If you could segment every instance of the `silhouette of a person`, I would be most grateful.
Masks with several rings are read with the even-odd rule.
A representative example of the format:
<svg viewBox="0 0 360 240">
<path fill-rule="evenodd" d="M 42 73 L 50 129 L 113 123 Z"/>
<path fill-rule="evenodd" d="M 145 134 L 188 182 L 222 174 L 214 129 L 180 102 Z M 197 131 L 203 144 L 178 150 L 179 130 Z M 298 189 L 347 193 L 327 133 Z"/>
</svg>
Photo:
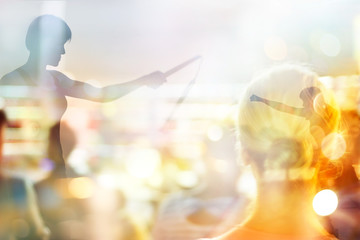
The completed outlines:
<svg viewBox="0 0 360 240">
<path fill-rule="evenodd" d="M 319 88 L 315 87 L 309 87 L 304 89 L 300 92 L 299 96 L 303 103 L 303 107 L 302 108 L 290 106 L 283 103 L 266 99 L 258 96 L 254 94 L 250 97 L 250 101 L 254 101 L 261 102 L 279 111 L 299 116 L 304 118 L 310 122 L 310 127 L 312 132 L 316 131 L 320 129 L 322 131 L 321 135 L 322 135 L 321 139 L 331 132 L 334 128 L 333 123 L 334 125 L 333 117 L 334 113 L 334 109 L 329 105 L 324 102 L 323 97 Z"/>
<path fill-rule="evenodd" d="M 47 70 L 47 66 L 58 66 L 62 56 L 65 52 L 64 46 L 71 38 L 71 30 L 65 21 L 53 15 L 42 15 L 33 20 L 28 29 L 26 37 L 26 46 L 30 53 L 27 62 L 20 67 L 2 77 L 0 81 L 0 86 L 1 96 L 7 98 L 6 105 L 11 108 L 17 110 L 8 115 L 21 133 L 21 140 L 27 139 L 33 142 L 44 142 L 42 148 L 46 148 L 45 142 L 47 138 L 44 129 L 48 129 L 61 119 L 67 107 L 67 103 L 66 96 L 100 102 L 105 102 L 115 100 L 144 85 L 156 88 L 166 81 L 165 74 L 158 71 L 131 81 L 99 88 L 84 82 L 73 80 L 59 71 L 51 70 Z M 59 177 L 65 177 L 65 165 L 64 161 L 59 161 L 63 170 L 58 172 Z M 61 146 L 58 150 L 58 155 L 62 158 Z M 26 107 L 20 111 L 18 107 Z M 27 125 L 29 130 L 24 130 Z M 59 145 L 60 147 L 60 139 L 58 139 Z"/>
</svg>

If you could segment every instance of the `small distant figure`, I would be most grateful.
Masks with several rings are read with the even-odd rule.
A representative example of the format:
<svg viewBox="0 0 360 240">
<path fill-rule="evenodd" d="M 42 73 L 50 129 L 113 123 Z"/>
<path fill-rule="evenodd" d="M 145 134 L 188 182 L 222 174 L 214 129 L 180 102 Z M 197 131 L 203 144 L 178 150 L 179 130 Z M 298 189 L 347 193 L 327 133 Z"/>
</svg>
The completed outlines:
<svg viewBox="0 0 360 240">
<path fill-rule="evenodd" d="M 58 66 L 61 56 L 65 54 L 64 44 L 71 40 L 72 33 L 66 22 L 60 18 L 52 15 L 42 15 L 33 20 L 28 29 L 25 42 L 30 54 L 26 63 L 20 67 L 2 77 L 0 81 L 0 96 L 7 99 L 5 106 L 15 108 L 24 107 L 25 111 L 20 111 L 9 115 L 10 119 L 22 134 L 19 141 L 25 139 L 26 143 L 32 143 L 37 150 L 40 151 L 38 143 L 46 139 L 46 133 L 51 126 L 60 121 L 67 108 L 67 97 L 79 98 L 99 102 L 107 102 L 120 98 L 144 85 L 149 87 L 156 88 L 163 84 L 166 80 L 166 76 L 164 73 L 157 71 L 142 77 L 128 82 L 116 84 L 104 87 L 96 87 L 84 82 L 74 80 L 59 71 L 53 70 L 48 70 L 46 66 Z M 66 177 L 65 170 L 65 164 L 62 159 L 62 171 L 57 171 L 58 177 Z M 35 149 L 27 150 L 23 150 L 24 155 Z M 57 140 L 61 146 L 60 139 Z M 26 130 L 29 125 L 30 130 Z"/>
<path fill-rule="evenodd" d="M 299 96 L 303 103 L 303 107 L 301 108 L 290 106 L 283 103 L 266 99 L 258 96 L 254 94 L 250 96 L 250 101 L 261 102 L 279 111 L 295 115 L 304 118 L 310 122 L 311 127 L 320 127 L 323 132 L 324 137 L 333 130 L 334 121 L 332 120 L 334 116 L 334 109 L 329 105 L 325 103 L 320 89 L 316 87 L 307 87 L 300 92 Z"/>
<path fill-rule="evenodd" d="M 24 240 L 29 240 L 38 239 L 45 240 L 49 239 L 50 233 L 49 229 L 45 225 L 39 211 L 35 193 L 33 187 L 30 182 L 23 179 L 9 176 L 3 173 L 2 164 L 3 153 L 2 153 L 5 128 L 7 123 L 7 119 L 3 110 L 0 110 L 0 213 L 0 239 L 5 240 L 11 239 Z"/>
</svg>

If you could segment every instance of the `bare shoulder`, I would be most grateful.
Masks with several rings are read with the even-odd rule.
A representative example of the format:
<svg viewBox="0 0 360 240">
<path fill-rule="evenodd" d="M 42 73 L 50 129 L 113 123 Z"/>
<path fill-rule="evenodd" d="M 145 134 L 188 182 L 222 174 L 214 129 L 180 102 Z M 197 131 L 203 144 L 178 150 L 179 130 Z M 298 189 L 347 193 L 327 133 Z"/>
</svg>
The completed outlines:
<svg viewBox="0 0 360 240">
<path fill-rule="evenodd" d="M 15 69 L 15 70 L 11 72 L 6 74 L 2 77 L 1 77 L 0 81 L 0 85 L 22 85 L 26 84 L 26 83 L 25 79 L 21 75 L 18 70 L 19 69 Z"/>
<path fill-rule="evenodd" d="M 58 86 L 62 88 L 70 88 L 75 86 L 77 82 L 73 80 L 63 73 L 59 71 L 55 70 L 48 70 L 48 73 L 55 79 L 57 86 Z"/>
<path fill-rule="evenodd" d="M 47 70 L 52 76 L 60 79 L 65 78 L 69 79 L 66 75 L 59 71 L 55 70 Z"/>
</svg>

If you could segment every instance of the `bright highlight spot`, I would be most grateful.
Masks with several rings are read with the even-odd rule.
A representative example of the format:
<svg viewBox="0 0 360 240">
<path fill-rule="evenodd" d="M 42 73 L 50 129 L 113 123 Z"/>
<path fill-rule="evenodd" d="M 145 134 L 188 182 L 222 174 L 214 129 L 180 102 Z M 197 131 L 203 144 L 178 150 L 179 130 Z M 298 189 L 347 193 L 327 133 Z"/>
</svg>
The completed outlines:
<svg viewBox="0 0 360 240">
<path fill-rule="evenodd" d="M 108 189 L 116 189 L 117 185 L 117 180 L 115 176 L 108 174 L 102 174 L 97 177 L 97 180 L 100 186 L 101 186 Z"/>
<path fill-rule="evenodd" d="M 256 180 L 254 176 L 250 170 L 248 170 L 241 174 L 237 181 L 237 190 L 238 192 L 246 194 L 247 196 L 251 198 L 255 198 L 257 193 L 257 187 Z"/>
<path fill-rule="evenodd" d="M 268 58 L 272 59 L 273 60 L 283 60 L 287 55 L 287 46 L 284 40 L 278 37 L 274 36 L 272 36 L 267 39 L 264 44 L 264 50 Z"/>
<path fill-rule="evenodd" d="M 322 93 L 319 93 L 319 95 L 318 93 L 314 99 L 313 103 L 313 107 L 316 112 L 317 113 L 321 115 L 325 113 L 323 112 L 327 110 L 327 105 L 324 99 L 324 97 Z"/>
<path fill-rule="evenodd" d="M 316 194 L 313 200 L 313 208 L 316 213 L 321 216 L 326 216 L 332 214 L 336 209 L 338 205 L 338 200 L 337 195 L 332 191 L 327 189 L 321 191 Z"/>
<path fill-rule="evenodd" d="M 210 127 L 207 132 L 207 136 L 211 141 L 215 142 L 220 140 L 223 136 L 223 131 L 221 127 L 217 125 L 214 125 Z"/>
<path fill-rule="evenodd" d="M 321 37 L 320 42 L 320 49 L 323 53 L 325 55 L 330 57 L 334 57 L 338 55 L 340 52 L 341 48 L 341 44 L 337 37 L 333 36 L 335 35 L 327 34 L 325 34 Z"/>
<path fill-rule="evenodd" d="M 126 160 L 125 166 L 127 171 L 133 176 L 139 178 L 147 178 L 153 175 L 160 165 L 161 163 L 161 158 L 160 154 L 157 150 L 153 149 L 137 149 L 137 150 L 131 153 L 130 154 Z"/>
<path fill-rule="evenodd" d="M 176 177 L 177 182 L 181 187 L 188 188 L 192 188 L 196 186 L 199 182 L 199 178 L 198 178 L 197 174 L 191 171 L 181 171 L 181 172 L 177 174 L 177 179 Z"/>
<path fill-rule="evenodd" d="M 346 143 L 342 135 L 338 133 L 332 133 L 328 135 L 322 140 L 321 148 L 324 155 L 331 160 L 335 160 L 340 158 L 345 153 L 346 149 Z"/>
<path fill-rule="evenodd" d="M 91 197 L 94 191 L 94 185 L 91 179 L 90 179 L 86 177 L 78 177 L 80 178 L 75 178 L 70 181 L 68 188 L 71 195 L 76 198 L 83 199 Z"/>
</svg>

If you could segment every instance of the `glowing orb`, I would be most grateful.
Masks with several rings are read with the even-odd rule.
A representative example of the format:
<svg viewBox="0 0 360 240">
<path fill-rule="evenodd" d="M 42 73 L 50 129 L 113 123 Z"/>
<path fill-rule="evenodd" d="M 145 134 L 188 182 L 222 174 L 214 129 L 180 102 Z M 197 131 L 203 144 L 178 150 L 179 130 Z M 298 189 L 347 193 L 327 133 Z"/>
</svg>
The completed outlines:
<svg viewBox="0 0 360 240">
<path fill-rule="evenodd" d="M 251 171 L 247 169 L 240 175 L 237 181 L 236 188 L 238 192 L 243 193 L 249 197 L 249 198 L 253 199 L 256 197 L 257 193 L 257 185 L 256 180 L 254 176 Z"/>
<path fill-rule="evenodd" d="M 223 131 L 221 127 L 216 125 L 214 125 L 210 127 L 207 132 L 207 136 L 211 141 L 215 142 L 220 140 L 223 136 Z"/>
<path fill-rule="evenodd" d="M 326 216 L 332 214 L 336 209 L 338 205 L 338 200 L 337 195 L 332 191 L 327 189 L 321 191 L 316 194 L 313 200 L 313 208 L 316 213 L 321 216 Z"/>
<path fill-rule="evenodd" d="M 80 178 L 75 178 L 71 180 L 68 187 L 69 187 L 69 191 L 73 197 L 74 196 L 76 198 L 83 199 L 88 198 L 92 196 L 94 192 L 94 184 L 90 178 L 84 177 L 78 177 Z"/>
<path fill-rule="evenodd" d="M 128 173 L 137 178 L 144 179 L 152 176 L 157 170 L 160 167 L 161 163 L 161 156 L 159 152 L 155 149 L 147 148 L 143 148 L 145 149 L 138 149 L 135 151 L 130 153 L 127 158 L 125 163 L 125 167 Z"/>
<path fill-rule="evenodd" d="M 346 148 L 346 143 L 342 135 L 338 133 L 332 133 L 328 135 L 322 140 L 321 148 L 324 155 L 331 160 L 335 160 L 340 158 L 345 152 Z"/>
<path fill-rule="evenodd" d="M 195 172 L 191 171 L 180 171 L 182 172 L 178 173 L 176 178 L 177 182 L 181 187 L 188 188 L 192 188 L 199 184 L 199 179 L 198 175 Z"/>
</svg>

